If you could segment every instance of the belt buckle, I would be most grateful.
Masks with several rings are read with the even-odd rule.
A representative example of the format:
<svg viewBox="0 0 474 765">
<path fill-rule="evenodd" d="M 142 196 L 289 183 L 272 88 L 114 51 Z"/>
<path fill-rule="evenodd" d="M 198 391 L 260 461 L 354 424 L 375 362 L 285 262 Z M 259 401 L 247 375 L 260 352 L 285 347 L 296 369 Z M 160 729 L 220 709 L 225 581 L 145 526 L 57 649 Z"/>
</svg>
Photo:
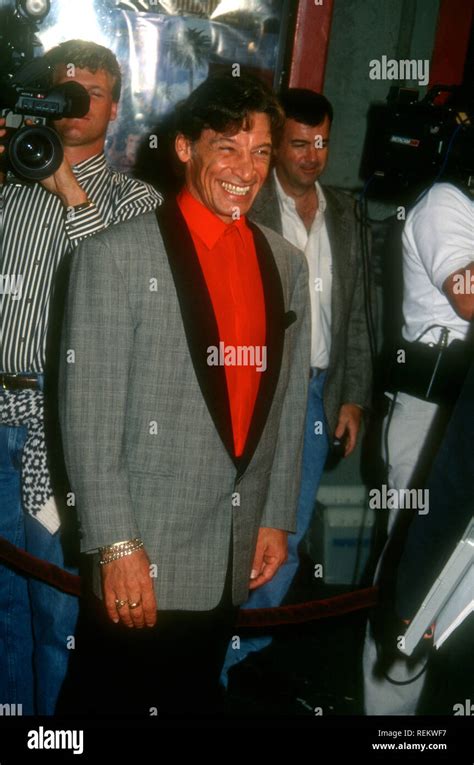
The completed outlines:
<svg viewBox="0 0 474 765">
<path fill-rule="evenodd" d="M 39 389 L 38 378 L 38 374 L 34 373 L 4 373 L 0 373 L 0 389 L 7 390 L 15 390 L 25 388 Z M 20 384 L 23 379 L 24 385 Z"/>
<path fill-rule="evenodd" d="M 3 390 L 11 390 L 11 389 L 6 382 L 7 378 L 17 378 L 23 376 L 17 373 L 2 373 L 1 376 L 2 382 L 2 386 Z"/>
</svg>

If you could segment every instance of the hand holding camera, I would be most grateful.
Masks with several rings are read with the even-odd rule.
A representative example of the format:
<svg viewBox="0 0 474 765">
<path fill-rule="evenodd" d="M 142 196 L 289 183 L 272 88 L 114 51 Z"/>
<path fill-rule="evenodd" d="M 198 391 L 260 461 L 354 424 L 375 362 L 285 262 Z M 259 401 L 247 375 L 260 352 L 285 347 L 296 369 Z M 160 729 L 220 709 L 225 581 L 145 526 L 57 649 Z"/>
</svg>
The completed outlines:
<svg viewBox="0 0 474 765">
<path fill-rule="evenodd" d="M 41 172 L 42 177 L 38 179 L 47 190 L 59 196 L 64 206 L 76 206 L 87 202 L 87 195 L 78 183 L 69 163 L 63 154 L 62 145 L 60 151 L 61 162 L 56 170 L 53 169 L 55 165 L 48 165 L 44 167 L 44 173 L 48 169 L 53 172 L 45 178 Z M 1 160 L 7 149 L 5 138 L 7 134 L 5 118 L 0 117 L 0 168 L 2 163 Z M 3 181 L 4 172 L 0 169 L 0 183 L 4 182 Z M 25 120 L 25 127 L 31 127 L 31 120 Z M 56 165 L 59 157 L 56 156 Z"/>
</svg>

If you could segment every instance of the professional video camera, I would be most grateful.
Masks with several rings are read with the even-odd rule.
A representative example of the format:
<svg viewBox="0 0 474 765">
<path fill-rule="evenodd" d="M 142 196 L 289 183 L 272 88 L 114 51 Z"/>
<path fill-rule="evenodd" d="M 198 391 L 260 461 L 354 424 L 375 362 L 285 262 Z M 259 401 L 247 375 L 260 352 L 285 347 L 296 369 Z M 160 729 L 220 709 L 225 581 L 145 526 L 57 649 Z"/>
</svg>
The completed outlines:
<svg viewBox="0 0 474 765">
<path fill-rule="evenodd" d="M 2 10 L 0 23 L 0 116 L 6 119 L 7 136 L 3 141 L 7 149 L 1 159 L 0 169 L 7 174 L 11 173 L 29 181 L 39 181 L 53 174 L 59 167 L 63 159 L 63 144 L 50 122 L 65 117 L 82 117 L 89 111 L 89 95 L 81 85 L 73 81 L 51 88 L 51 68 L 38 54 L 41 46 L 36 36 L 37 26 L 46 16 L 50 9 L 50 0 L 16 0 L 14 9 Z"/>
<path fill-rule="evenodd" d="M 458 87 L 438 85 L 432 88 L 422 100 L 418 102 L 418 91 L 414 89 L 391 87 L 386 103 L 376 103 L 369 108 L 368 127 L 362 163 L 362 175 L 366 180 L 371 179 L 371 192 L 385 196 L 398 195 L 403 189 L 416 191 L 440 179 L 455 183 L 470 196 L 474 196 L 474 107 Z"/>
</svg>

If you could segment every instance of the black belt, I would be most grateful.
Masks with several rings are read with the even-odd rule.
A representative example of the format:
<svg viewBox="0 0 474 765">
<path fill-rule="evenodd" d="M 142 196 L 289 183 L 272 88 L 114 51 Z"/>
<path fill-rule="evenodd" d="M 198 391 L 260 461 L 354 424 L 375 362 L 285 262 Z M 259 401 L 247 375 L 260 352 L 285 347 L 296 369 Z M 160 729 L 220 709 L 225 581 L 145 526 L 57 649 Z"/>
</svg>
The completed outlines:
<svg viewBox="0 0 474 765">
<path fill-rule="evenodd" d="M 40 388 L 38 379 L 38 375 L 32 374 L 18 374 L 0 373 L 0 387 L 5 390 L 36 389 Z"/>
<path fill-rule="evenodd" d="M 396 349 L 392 349 L 391 358 L 391 363 L 388 367 L 388 377 L 385 387 L 390 392 L 400 391 L 421 399 L 435 403 L 452 405 L 458 397 L 474 357 L 472 341 L 456 339 L 446 346 L 439 344 L 434 346 L 417 341 L 409 342 L 404 340 L 398 344 Z M 398 363 L 398 354 L 400 350 L 404 351 L 403 363 Z"/>
<path fill-rule="evenodd" d="M 325 368 L 311 367 L 310 370 L 309 374 L 309 378 L 311 379 L 315 377 L 317 378 L 323 373 L 327 371 L 327 368 Z"/>
</svg>

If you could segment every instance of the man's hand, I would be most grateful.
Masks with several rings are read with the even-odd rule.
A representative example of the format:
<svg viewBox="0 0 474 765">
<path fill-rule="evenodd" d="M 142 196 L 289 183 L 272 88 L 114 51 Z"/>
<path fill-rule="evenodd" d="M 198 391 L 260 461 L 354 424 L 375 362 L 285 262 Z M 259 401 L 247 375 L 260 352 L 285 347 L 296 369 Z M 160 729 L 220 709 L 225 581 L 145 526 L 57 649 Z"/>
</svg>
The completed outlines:
<svg viewBox="0 0 474 765">
<path fill-rule="evenodd" d="M 106 609 L 110 619 L 117 623 L 120 619 L 126 626 L 140 628 L 146 626 L 151 627 L 155 625 L 157 618 L 157 606 L 150 574 L 148 557 L 143 549 L 122 558 L 101 566 L 103 592 Z M 127 601 L 121 608 L 117 607 L 116 601 Z M 138 603 L 138 607 L 130 608 L 129 603 Z"/>
<path fill-rule="evenodd" d="M 45 189 L 58 196 L 65 207 L 74 206 L 87 202 L 87 195 L 78 182 L 67 159 L 63 158 L 61 165 L 55 173 L 47 178 L 42 180 L 41 183 Z M 5 147 L 2 139 L 6 136 L 5 122 L 5 118 L 0 118 L 0 158 L 5 152 Z M 26 124 L 33 124 L 30 120 L 26 120 Z M 0 177 L 0 182 L 2 182 L 2 177 Z M 0 170 L 2 176 L 3 174 Z"/>
<path fill-rule="evenodd" d="M 271 579 L 275 574 L 279 568 L 287 559 L 287 532 L 277 529 L 262 527 L 259 530 L 249 586 L 251 590 L 261 586 Z"/>
<path fill-rule="evenodd" d="M 65 207 L 74 206 L 87 202 L 87 195 L 78 182 L 67 159 L 64 158 L 58 170 L 52 175 L 42 180 L 41 183 L 45 189 L 58 196 Z"/>
<path fill-rule="evenodd" d="M 436 628 L 436 622 L 434 622 L 423 635 L 423 639 L 427 640 L 431 640 L 434 636 L 435 626 Z M 412 619 L 402 619 L 403 623 L 407 625 L 407 628 L 410 624 Z"/>
<path fill-rule="evenodd" d="M 350 455 L 356 446 L 357 438 L 360 427 L 362 416 L 362 409 L 358 406 L 354 404 L 343 404 L 340 409 L 338 423 L 334 434 L 336 438 L 341 439 L 347 433 L 347 438 L 344 455 L 346 457 Z"/>
</svg>

